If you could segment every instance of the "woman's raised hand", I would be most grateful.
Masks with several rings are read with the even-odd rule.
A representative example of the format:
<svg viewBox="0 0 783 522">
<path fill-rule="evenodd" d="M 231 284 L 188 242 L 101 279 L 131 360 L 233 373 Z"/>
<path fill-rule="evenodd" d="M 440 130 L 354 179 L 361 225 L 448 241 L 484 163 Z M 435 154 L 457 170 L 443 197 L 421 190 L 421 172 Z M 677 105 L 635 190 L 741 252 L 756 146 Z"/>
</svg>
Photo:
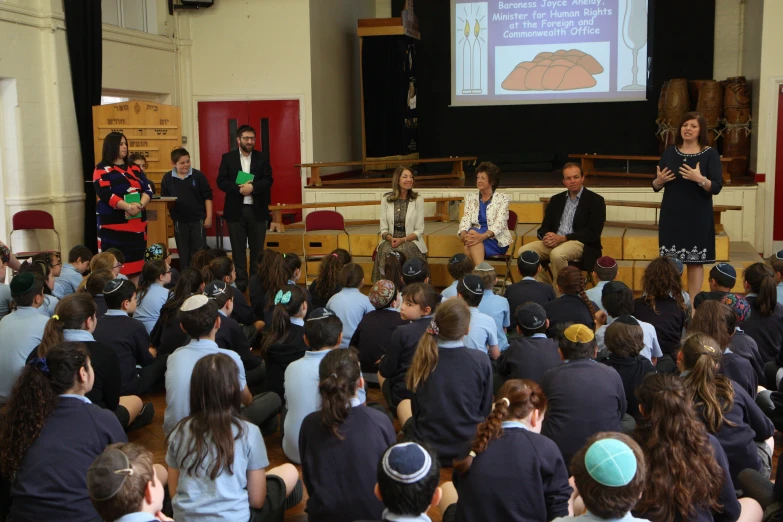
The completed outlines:
<svg viewBox="0 0 783 522">
<path fill-rule="evenodd" d="M 664 168 L 662 171 L 658 165 L 657 170 L 656 180 L 655 178 L 654 182 L 656 186 L 661 187 L 667 183 L 675 179 L 676 175 L 668 168 Z"/>
</svg>

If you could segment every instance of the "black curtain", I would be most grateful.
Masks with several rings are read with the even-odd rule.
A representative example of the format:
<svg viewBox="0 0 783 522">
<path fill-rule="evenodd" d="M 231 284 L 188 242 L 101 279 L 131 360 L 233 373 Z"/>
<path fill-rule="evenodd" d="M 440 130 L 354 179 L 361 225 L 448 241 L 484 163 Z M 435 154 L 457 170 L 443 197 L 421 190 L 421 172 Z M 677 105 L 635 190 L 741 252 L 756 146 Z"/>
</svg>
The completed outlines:
<svg viewBox="0 0 783 522">
<path fill-rule="evenodd" d="M 82 161 L 82 170 L 84 182 L 85 204 L 83 243 L 94 252 L 98 250 L 97 237 L 96 198 L 91 176 L 95 167 L 92 107 L 100 104 L 101 98 L 102 66 L 102 21 L 100 0 L 63 0 L 74 103 L 77 120 Z"/>
</svg>

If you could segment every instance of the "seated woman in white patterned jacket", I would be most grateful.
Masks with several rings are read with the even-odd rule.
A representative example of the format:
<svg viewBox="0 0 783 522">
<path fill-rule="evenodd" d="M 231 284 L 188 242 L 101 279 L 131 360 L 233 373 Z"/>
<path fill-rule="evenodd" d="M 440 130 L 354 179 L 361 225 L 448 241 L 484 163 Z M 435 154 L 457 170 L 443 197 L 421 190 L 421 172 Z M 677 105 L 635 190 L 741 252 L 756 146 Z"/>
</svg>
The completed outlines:
<svg viewBox="0 0 783 522">
<path fill-rule="evenodd" d="M 472 193 L 465 196 L 464 201 L 464 213 L 459 226 L 459 236 L 465 246 L 465 254 L 471 258 L 475 265 L 484 261 L 485 257 L 506 254 L 512 239 L 508 229 L 509 203 L 510 199 L 508 195 L 496 192 L 500 179 L 500 169 L 491 162 L 482 162 L 476 169 L 478 193 Z"/>
</svg>

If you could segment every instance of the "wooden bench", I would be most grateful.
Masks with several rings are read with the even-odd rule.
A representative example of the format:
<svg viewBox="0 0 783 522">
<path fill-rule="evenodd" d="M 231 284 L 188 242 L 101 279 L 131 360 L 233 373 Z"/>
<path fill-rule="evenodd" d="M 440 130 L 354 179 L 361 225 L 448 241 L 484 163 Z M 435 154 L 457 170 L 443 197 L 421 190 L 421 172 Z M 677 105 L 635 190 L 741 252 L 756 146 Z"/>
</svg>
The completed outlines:
<svg viewBox="0 0 783 522">
<path fill-rule="evenodd" d="M 648 161 L 658 163 L 661 156 L 614 155 L 588 154 L 571 154 L 568 158 L 581 160 L 581 166 L 584 175 L 631 178 L 654 179 L 655 175 L 651 174 L 635 173 L 630 172 L 630 161 Z M 602 171 L 596 170 L 594 163 L 595 160 L 617 160 L 626 162 L 626 172 Z M 723 182 L 727 184 L 731 183 L 731 178 L 727 168 L 733 160 L 741 158 L 725 157 L 721 157 L 721 166 Z"/>
<path fill-rule="evenodd" d="M 422 175 L 415 178 L 420 181 L 444 179 L 464 179 L 463 162 L 477 160 L 477 156 L 454 156 L 456 157 L 421 159 L 389 160 L 369 159 L 361 161 L 333 162 L 320 162 L 294 165 L 297 167 L 310 169 L 310 186 L 318 187 L 332 185 L 375 183 L 384 178 L 374 178 L 342 180 L 321 180 L 320 168 L 335 167 L 350 167 L 359 166 L 363 167 L 375 165 L 400 165 L 409 166 L 422 164 L 443 163 L 451 162 L 452 166 L 451 174 Z"/>
</svg>

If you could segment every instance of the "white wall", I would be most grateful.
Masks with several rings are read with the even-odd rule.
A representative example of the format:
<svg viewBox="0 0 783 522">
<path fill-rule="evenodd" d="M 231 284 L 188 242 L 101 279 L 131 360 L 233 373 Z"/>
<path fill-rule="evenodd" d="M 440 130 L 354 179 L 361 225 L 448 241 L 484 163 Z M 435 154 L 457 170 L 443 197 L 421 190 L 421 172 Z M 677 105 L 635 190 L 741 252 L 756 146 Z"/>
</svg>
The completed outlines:
<svg viewBox="0 0 783 522">
<path fill-rule="evenodd" d="M 713 79 L 721 80 L 731 76 L 738 76 L 740 68 L 740 54 L 742 42 L 742 23 L 741 19 L 742 11 L 742 0 L 715 0 L 715 7 L 714 62 L 713 69 Z"/>
</svg>

